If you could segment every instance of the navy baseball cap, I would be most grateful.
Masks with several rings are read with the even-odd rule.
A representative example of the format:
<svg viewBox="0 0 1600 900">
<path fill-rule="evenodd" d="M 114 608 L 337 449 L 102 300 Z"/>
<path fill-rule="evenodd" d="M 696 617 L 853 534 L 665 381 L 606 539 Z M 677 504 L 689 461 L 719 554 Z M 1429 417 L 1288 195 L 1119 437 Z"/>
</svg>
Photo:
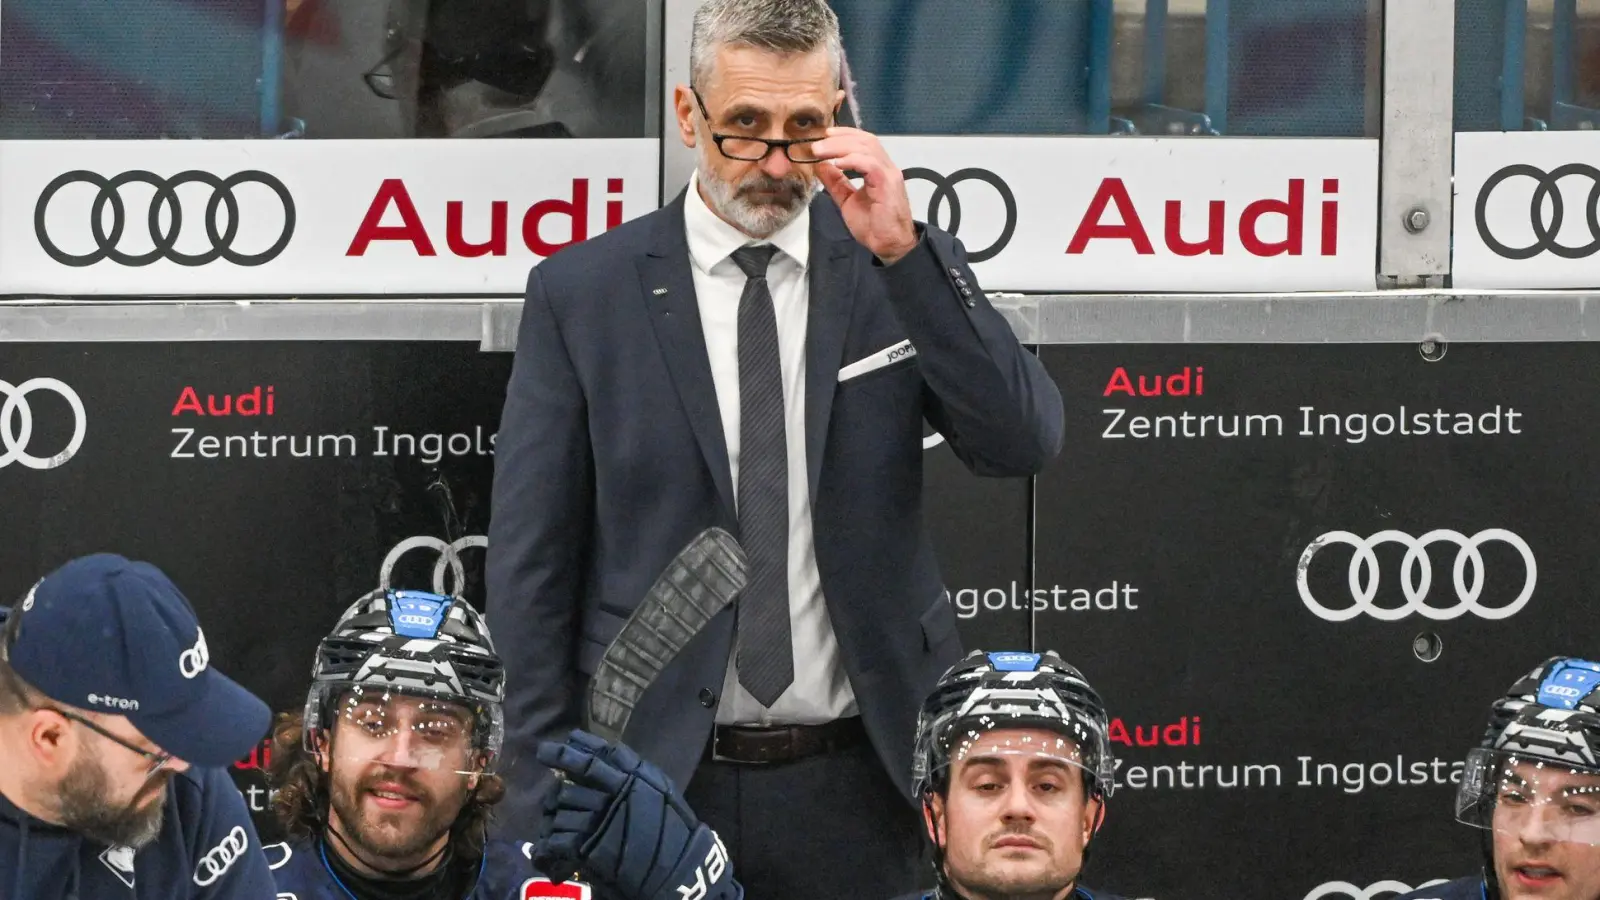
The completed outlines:
<svg viewBox="0 0 1600 900">
<path fill-rule="evenodd" d="M 10 614 L 20 617 L 20 629 L 9 652 L 9 663 L 21 678 L 57 702 L 92 711 L 124 716 L 146 737 L 181 760 L 200 767 L 226 767 L 247 756 L 268 730 L 271 713 L 264 702 L 212 666 L 206 640 L 189 602 L 172 581 L 153 565 L 112 554 L 95 554 L 72 560 L 44 577 Z"/>
</svg>

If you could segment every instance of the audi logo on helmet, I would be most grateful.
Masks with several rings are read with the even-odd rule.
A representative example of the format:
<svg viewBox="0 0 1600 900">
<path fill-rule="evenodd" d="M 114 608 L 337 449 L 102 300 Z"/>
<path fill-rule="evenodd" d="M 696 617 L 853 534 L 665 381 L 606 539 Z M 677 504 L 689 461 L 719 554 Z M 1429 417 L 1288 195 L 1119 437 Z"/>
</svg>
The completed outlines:
<svg viewBox="0 0 1600 900">
<path fill-rule="evenodd" d="M 87 170 L 73 170 L 56 177 L 40 192 L 34 208 L 35 235 L 42 250 L 59 264 L 80 269 L 107 260 L 128 267 L 144 267 L 163 260 L 182 266 L 199 267 L 221 259 L 238 266 L 257 267 L 277 258 L 293 238 L 297 212 L 292 195 L 282 181 L 267 172 L 249 169 L 224 178 L 201 170 L 186 170 L 165 178 L 147 170 L 132 170 L 109 178 Z M 128 240 L 129 220 L 148 229 L 148 237 Z M 242 230 L 254 245 L 259 237 L 263 244 L 253 252 L 237 248 Z M 94 189 L 91 199 L 66 189 L 81 184 Z M 183 191 L 188 184 L 210 189 L 208 193 Z M 251 183 L 266 189 L 241 192 L 236 189 Z M 130 185 L 147 185 L 153 192 L 127 190 Z M 184 197 L 194 200 L 186 209 Z"/>
<path fill-rule="evenodd" d="M 59 467 L 72 458 L 82 446 L 87 426 L 85 407 L 79 395 L 63 381 L 49 377 L 35 377 L 15 385 L 0 379 L 0 452 L 0 470 L 16 462 L 27 468 L 42 470 Z M 38 391 L 50 391 L 62 397 L 70 408 L 73 418 L 73 430 L 65 446 L 51 454 L 41 456 L 31 451 L 35 422 L 33 409 L 29 402 L 29 395 Z"/>
<path fill-rule="evenodd" d="M 1512 164 L 1497 170 L 1482 184 L 1474 208 L 1474 220 L 1478 234 L 1484 245 L 1497 255 L 1510 260 L 1527 260 L 1544 253 L 1568 260 L 1590 257 L 1600 250 L 1600 169 L 1581 163 L 1571 163 L 1546 171 L 1529 164 Z M 1488 210 L 1492 197 L 1505 196 L 1501 191 L 1519 191 L 1517 185 L 1507 183 L 1516 178 L 1530 178 L 1533 183 L 1528 195 L 1528 220 L 1533 236 L 1532 242 L 1519 246 L 1511 245 L 1509 235 L 1497 235 L 1490 225 Z M 1560 190 L 1562 181 L 1569 178 L 1587 179 L 1589 185 L 1582 217 L 1591 239 L 1584 243 L 1562 244 L 1559 237 L 1567 216 L 1566 203 Z M 1520 193 L 1511 193 L 1510 198 L 1515 199 Z"/>
<path fill-rule="evenodd" d="M 1442 621 L 1454 619 L 1470 611 L 1483 619 L 1500 620 L 1515 614 L 1531 599 L 1537 580 L 1537 564 L 1530 547 L 1521 537 L 1505 529 L 1490 528 L 1469 537 L 1453 530 L 1437 529 L 1416 537 L 1394 530 L 1383 530 L 1366 539 L 1347 531 L 1330 531 L 1314 539 L 1300 556 L 1296 569 L 1298 594 L 1307 608 L 1321 619 L 1334 622 L 1347 621 L 1363 613 L 1383 621 L 1399 621 L 1415 612 L 1430 620 Z M 1492 606 L 1479 603 L 1485 581 L 1485 563 L 1480 548 L 1488 542 L 1504 542 L 1522 557 L 1525 573 L 1521 591 L 1508 605 Z M 1351 605 L 1327 606 L 1314 596 L 1308 579 L 1311 562 L 1325 546 L 1344 543 L 1354 548 L 1346 581 L 1350 594 Z M 1398 578 L 1405 601 L 1400 607 L 1381 607 L 1374 603 L 1380 581 L 1380 566 L 1374 548 L 1391 543 L 1405 547 Z M 1456 603 L 1442 606 L 1429 605 L 1436 579 L 1426 548 L 1441 541 L 1458 547 L 1450 573 Z"/>
</svg>

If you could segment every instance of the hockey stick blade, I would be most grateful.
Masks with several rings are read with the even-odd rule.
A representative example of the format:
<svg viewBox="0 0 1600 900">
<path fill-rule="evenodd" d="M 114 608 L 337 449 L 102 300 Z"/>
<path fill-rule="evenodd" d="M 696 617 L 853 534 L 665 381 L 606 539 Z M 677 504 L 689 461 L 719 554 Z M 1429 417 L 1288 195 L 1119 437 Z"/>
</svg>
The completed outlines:
<svg viewBox="0 0 1600 900">
<path fill-rule="evenodd" d="M 727 531 L 712 527 L 698 534 L 667 566 L 604 653 L 591 680 L 588 707 L 588 731 L 610 742 L 620 741 L 637 702 L 661 672 L 715 615 L 732 603 L 747 583 L 747 561 L 743 549 Z"/>
</svg>

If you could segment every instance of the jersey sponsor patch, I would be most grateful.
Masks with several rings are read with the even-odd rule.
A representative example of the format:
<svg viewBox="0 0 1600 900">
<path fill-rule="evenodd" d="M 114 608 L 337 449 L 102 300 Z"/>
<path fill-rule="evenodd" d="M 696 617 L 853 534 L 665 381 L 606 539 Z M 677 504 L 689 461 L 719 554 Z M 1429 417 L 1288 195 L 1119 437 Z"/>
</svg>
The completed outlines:
<svg viewBox="0 0 1600 900">
<path fill-rule="evenodd" d="M 569 881 L 558 884 L 547 879 L 535 877 L 528 880 L 522 886 L 520 896 L 521 900 L 592 900 L 590 885 L 580 882 Z"/>
</svg>

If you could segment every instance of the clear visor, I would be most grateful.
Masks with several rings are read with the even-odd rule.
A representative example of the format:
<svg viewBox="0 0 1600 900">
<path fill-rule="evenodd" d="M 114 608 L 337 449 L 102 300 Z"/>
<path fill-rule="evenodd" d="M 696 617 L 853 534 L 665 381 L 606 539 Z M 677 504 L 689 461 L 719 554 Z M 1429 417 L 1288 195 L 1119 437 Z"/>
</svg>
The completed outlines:
<svg viewBox="0 0 1600 900">
<path fill-rule="evenodd" d="M 1477 749 L 1468 755 L 1457 797 L 1457 819 L 1467 825 L 1525 838 L 1529 843 L 1562 842 L 1600 846 L 1600 769 L 1519 755 L 1512 752 Z"/>
<path fill-rule="evenodd" d="M 379 764 L 391 767 L 472 774 L 488 771 L 498 748 L 503 727 L 497 715 L 489 718 L 485 735 L 485 715 L 464 702 L 391 692 L 370 688 L 354 688 L 335 697 L 325 714 L 307 720 L 326 722 L 326 731 L 305 730 L 308 751 L 326 750 L 333 761 L 360 766 Z"/>
<path fill-rule="evenodd" d="M 1044 775 L 1054 772 L 1062 777 L 1080 778 L 1085 775 L 1095 778 L 1099 777 L 1094 761 L 1081 748 L 1081 744 L 1066 736 L 1040 730 L 988 729 L 981 726 L 973 728 L 964 728 L 953 738 L 945 764 L 953 775 L 980 768 L 998 768 L 1035 775 Z"/>
</svg>

